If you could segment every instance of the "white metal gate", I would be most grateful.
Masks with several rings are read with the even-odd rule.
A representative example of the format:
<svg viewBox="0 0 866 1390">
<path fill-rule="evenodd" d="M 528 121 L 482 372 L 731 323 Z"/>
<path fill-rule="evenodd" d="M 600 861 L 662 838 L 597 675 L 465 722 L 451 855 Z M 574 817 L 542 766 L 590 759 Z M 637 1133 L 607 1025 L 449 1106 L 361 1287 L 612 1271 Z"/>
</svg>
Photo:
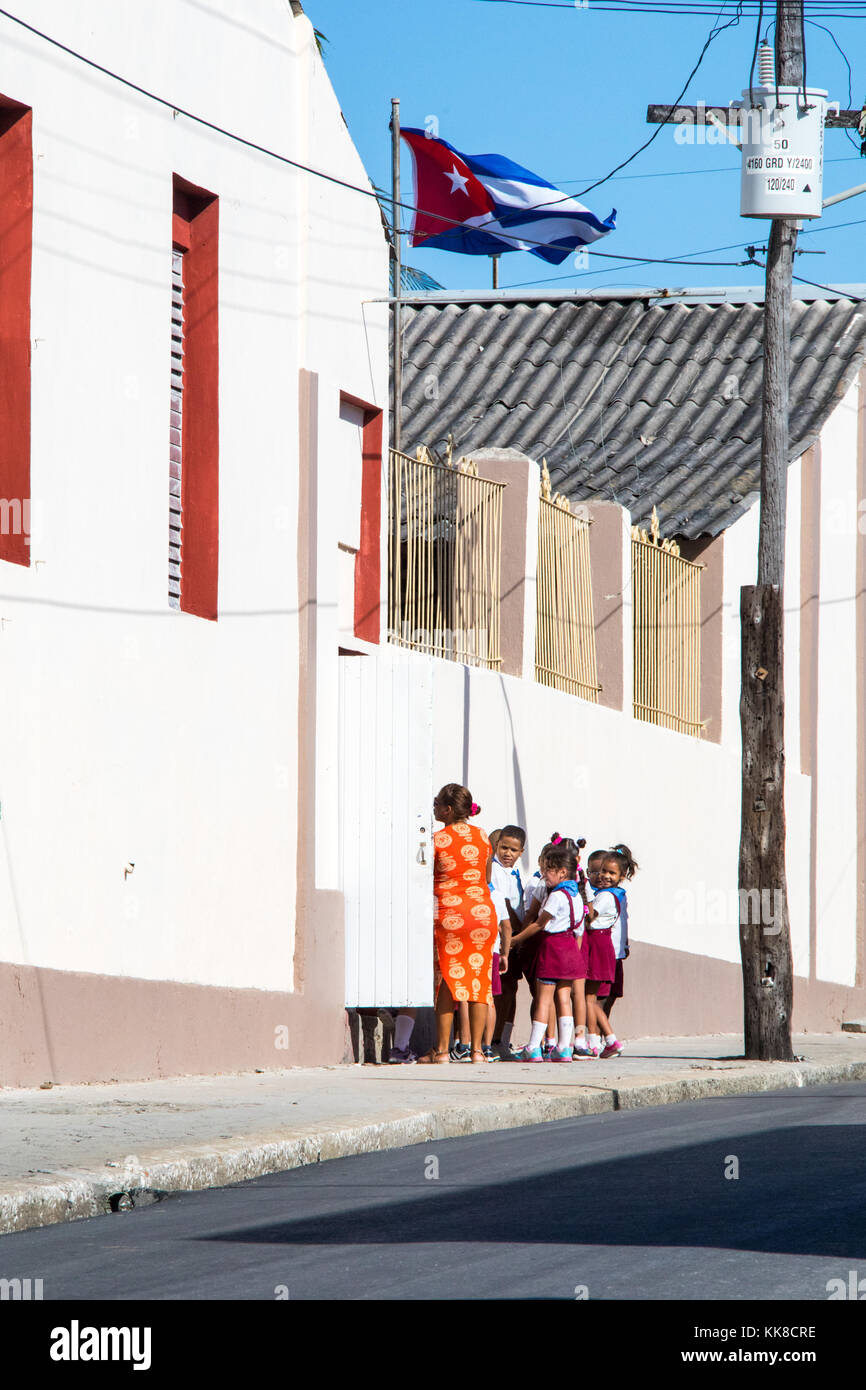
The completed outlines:
<svg viewBox="0 0 866 1390">
<path fill-rule="evenodd" d="M 375 655 L 340 655 L 340 840 L 341 888 L 345 898 L 347 1007 L 433 1004 L 432 775 L 432 658 L 382 645 Z"/>
</svg>

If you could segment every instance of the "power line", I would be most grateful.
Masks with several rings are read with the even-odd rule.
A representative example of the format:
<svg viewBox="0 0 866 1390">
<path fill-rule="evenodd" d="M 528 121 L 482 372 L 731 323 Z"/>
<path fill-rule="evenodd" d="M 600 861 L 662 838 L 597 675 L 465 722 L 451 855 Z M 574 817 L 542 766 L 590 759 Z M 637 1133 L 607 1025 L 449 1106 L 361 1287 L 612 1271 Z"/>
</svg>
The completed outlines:
<svg viewBox="0 0 866 1390">
<path fill-rule="evenodd" d="M 369 198 L 391 200 L 384 192 L 373 187 L 365 188 L 293 159 L 216 124 L 148 90 L 80 53 L 0 7 L 0 14 L 42 40 L 95 70 L 165 108 L 247 148 L 288 166 Z M 452 227 L 462 226 L 462 221 L 424 210 L 413 203 L 399 202 L 398 207 L 418 213 Z M 503 231 L 496 231 L 500 239 L 516 243 L 519 250 L 523 246 L 535 247 L 548 245 L 523 236 L 511 235 Z"/>
<path fill-rule="evenodd" d="M 650 9 L 661 2 L 678 12 L 709 11 L 716 14 L 737 7 L 739 0 L 603 0 L 603 3 L 615 3 L 634 9 Z M 531 8 L 562 8 L 572 10 L 576 8 L 574 0 L 478 0 L 479 3 L 509 3 Z M 847 13 L 864 8 L 864 0 L 809 0 L 810 8 L 821 11 L 842 7 Z M 761 0 L 744 0 L 745 5 L 753 10 L 758 10 Z"/>
<path fill-rule="evenodd" d="M 592 9 L 598 11 L 618 12 L 640 14 L 663 14 L 687 17 L 700 17 L 706 15 L 718 15 L 739 4 L 740 0 L 687 0 L 682 3 L 675 0 L 592 0 Z M 810 0 L 813 7 L 824 17 L 848 19 L 863 18 L 864 0 Z M 529 8 L 556 8 L 574 11 L 576 7 L 573 0 L 477 0 L 478 3 L 514 4 Z M 758 12 L 760 0 L 742 0 L 746 18 Z M 851 9 L 839 9 L 850 3 Z"/>
<path fill-rule="evenodd" d="M 697 60 L 680 92 L 668 110 L 668 117 L 657 125 L 650 137 L 645 141 L 630 155 L 613 168 L 608 174 L 594 181 L 574 195 L 564 195 L 558 199 L 552 199 L 544 204 L 545 210 L 573 197 L 579 199 L 611 179 L 623 168 L 630 164 L 641 153 L 653 143 L 669 120 L 675 109 L 701 65 L 706 54 L 714 39 L 727 29 L 736 26 L 739 22 L 745 0 L 733 0 L 736 6 L 736 12 L 733 18 L 721 25 L 715 24 L 707 38 Z M 716 19 L 720 17 L 721 10 L 716 4 Z M 573 8 L 573 5 L 561 6 L 558 2 L 553 7 Z M 529 3 L 529 0 L 515 0 L 515 3 Z"/>
<path fill-rule="evenodd" d="M 758 17 L 754 44 L 749 75 L 749 91 L 750 105 L 754 107 L 753 83 L 755 66 L 757 59 L 760 41 L 761 25 L 763 17 L 763 6 L 764 0 L 760 0 Z"/>
<path fill-rule="evenodd" d="M 4 9 L 0 9 L 0 14 L 39 38 L 93 69 L 156 103 L 248 148 L 301 171 L 323 179 L 338 186 L 376 199 L 380 204 L 383 198 L 391 202 L 384 190 L 373 188 L 367 189 L 306 165 L 228 130 L 146 89 L 89 58 L 38 29 Z M 422 214 L 453 227 L 463 225 L 460 221 L 426 211 L 413 203 L 400 202 L 398 206 L 406 210 Z M 499 230 L 497 234 L 501 239 L 531 247 L 547 245 L 525 237 L 512 235 Z"/>
<path fill-rule="evenodd" d="M 818 227 L 806 228 L 799 233 L 800 237 L 811 234 L 827 233 L 866 223 L 866 219 L 856 219 L 850 221 L 825 227 Z"/>
<path fill-rule="evenodd" d="M 836 294 L 846 298 L 856 303 L 861 302 L 866 302 L 866 297 L 853 295 L 842 289 L 815 282 L 793 274 L 792 278 L 798 282 L 822 289 L 832 294 Z"/>
<path fill-rule="evenodd" d="M 665 257 L 640 257 L 636 253 L 628 254 L 608 253 L 596 250 L 588 246 L 582 246 L 574 249 L 577 254 L 585 254 L 606 259 L 639 263 L 677 264 L 713 266 L 736 266 L 747 262 L 697 261 Z M 691 257 L 709 253 L 696 252 L 687 254 Z M 735 250 L 741 246 L 745 247 L 748 243 L 735 244 Z M 387 229 L 393 234 L 394 229 L 390 222 Z M 556 278 L 566 279 L 574 277 L 570 275 Z M 536 283 L 545 283 L 541 281 Z"/>
<path fill-rule="evenodd" d="M 852 90 L 853 76 L 851 64 L 847 56 L 831 30 L 824 25 L 812 20 L 804 21 L 828 34 L 836 48 L 842 57 L 847 69 L 848 83 L 847 105 L 848 109 L 852 109 L 853 99 Z M 846 126 L 845 131 L 847 139 L 859 151 L 860 146 Z"/>
<path fill-rule="evenodd" d="M 381 204 L 382 199 L 392 201 L 383 190 L 356 185 L 284 155 L 216 124 L 137 84 L 38 29 L 4 9 L 0 8 L 1 15 L 59 50 L 144 97 L 220 135 L 279 162 L 343 188 L 377 200 Z M 427 211 L 413 203 L 401 202 L 397 205 L 402 209 L 424 215 L 452 227 L 462 226 L 460 221 Z M 497 234 L 501 239 L 531 247 L 547 245 L 526 237 L 512 235 L 499 230 Z M 628 160 L 616 168 L 632 161 Z M 658 133 L 659 127 L 651 139 Z"/>
<path fill-rule="evenodd" d="M 224 128 L 146 89 L 80 53 L 0 7 L 1 15 L 49 44 L 104 75 L 164 107 L 249 149 L 347 190 L 356 192 L 366 197 L 375 198 L 379 203 L 383 197 L 390 203 L 391 199 L 381 190 L 374 188 L 365 188 L 292 159 Z M 644 258 L 622 256 L 582 248 L 589 254 L 605 258 L 628 261 L 632 263 L 682 264 L 730 266 L 741 264 L 737 262 L 703 262 L 665 258 Z M 682 96 L 714 37 L 739 21 L 741 7 L 749 0 L 731 0 L 737 7 L 737 15 L 725 25 L 712 31 L 686 84 L 677 100 Z M 417 212 L 452 226 L 461 226 L 461 222 L 438 214 L 427 212 L 415 204 L 402 202 L 397 205 L 408 211 Z M 659 125 L 651 138 L 631 156 L 608 175 L 592 184 L 590 188 L 596 187 L 614 177 L 618 170 L 633 160 L 655 137 L 664 126 Z M 524 237 L 512 236 L 504 232 L 497 232 L 502 239 L 533 246 L 547 245 Z M 737 249 L 747 246 L 745 242 L 729 247 L 713 248 L 713 250 Z M 836 225 L 839 227 L 859 225 L 861 220 Z M 530 0 L 503 0 L 501 2 L 528 3 Z M 694 256 L 708 253 L 694 252 L 686 256 Z M 812 230 L 836 230 L 832 227 Z M 638 176 L 625 177 L 654 177 L 654 175 Z M 716 0 L 721 5 L 728 0 Z M 685 172 L 704 172 L 700 171 L 680 171 Z M 573 277 L 565 275 L 564 279 Z M 838 4 L 838 0 L 831 1 Z"/>
<path fill-rule="evenodd" d="M 721 166 L 714 168 L 704 168 L 670 171 L 661 171 L 652 173 L 621 175 L 614 176 L 613 181 L 627 181 L 667 177 L 700 176 L 715 174 L 722 172 L 740 172 L 741 165 L 736 166 Z M 824 165 L 843 162 L 858 162 L 860 156 L 838 157 L 823 160 Z M 557 186 L 582 182 L 582 179 L 552 179 Z"/>
<path fill-rule="evenodd" d="M 1 15 L 49 44 L 104 75 L 162 106 L 252 150 L 277 160 L 299 170 L 319 177 L 335 185 L 373 197 L 376 193 L 292 159 L 224 128 L 148 90 L 80 53 L 4 9 L 0 9 Z"/>
<path fill-rule="evenodd" d="M 722 25 L 715 24 L 707 38 L 697 60 L 680 92 L 669 109 L 667 118 L 656 127 L 650 137 L 631 155 L 616 166 L 603 178 L 592 183 L 575 195 L 579 199 L 612 177 L 629 164 L 655 140 L 669 119 L 701 65 L 702 61 L 714 39 L 727 29 L 738 24 L 741 16 L 744 0 L 737 0 L 737 7 L 734 17 Z"/>
<path fill-rule="evenodd" d="M 691 253 L 684 253 L 681 257 L 669 259 L 659 263 L 686 265 L 684 266 L 706 264 L 689 258 L 729 250 L 743 249 L 751 243 L 743 242 L 716 248 L 709 248 Z M 502 287 L 506 289 L 529 287 L 536 285 L 555 283 L 567 280 L 573 280 L 579 272 L 574 272 L 566 275 L 545 278 L 528 282 L 524 282 Z M 866 219 L 857 219 L 828 227 L 817 227 L 805 229 L 800 235 L 827 233 L 853 226 L 866 224 Z M 629 267 L 611 267 L 588 273 L 594 275 L 613 273 L 618 269 L 630 268 Z M 754 263 L 747 261 L 725 263 L 719 262 L 713 264 L 746 267 Z M 804 279 L 803 283 L 815 284 L 818 288 L 830 288 Z M 630 258 L 632 265 L 636 266 L 640 261 L 636 258 Z M 589 254 L 600 255 L 604 253 L 590 252 Z"/>
</svg>

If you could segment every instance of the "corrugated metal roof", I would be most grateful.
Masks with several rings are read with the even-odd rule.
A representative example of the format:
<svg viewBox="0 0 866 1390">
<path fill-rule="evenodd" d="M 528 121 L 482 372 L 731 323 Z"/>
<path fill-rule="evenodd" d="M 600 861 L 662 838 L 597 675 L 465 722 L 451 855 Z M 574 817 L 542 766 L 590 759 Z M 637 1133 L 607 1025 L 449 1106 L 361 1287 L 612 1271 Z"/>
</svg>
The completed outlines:
<svg viewBox="0 0 866 1390">
<path fill-rule="evenodd" d="M 546 456 L 554 487 L 575 500 L 606 499 L 628 506 L 635 520 L 645 525 L 655 504 L 664 534 L 696 537 L 725 530 L 753 504 L 759 488 L 763 311 L 757 303 L 731 303 L 722 294 L 718 303 L 640 298 L 551 298 L 544 301 L 414 302 L 404 307 L 403 440 L 411 453 L 420 442 L 441 450 L 451 433 L 458 455 L 490 447 L 513 447 L 538 460 Z M 793 303 L 790 437 L 792 462 L 811 444 L 866 357 L 866 303 L 828 298 Z"/>
</svg>

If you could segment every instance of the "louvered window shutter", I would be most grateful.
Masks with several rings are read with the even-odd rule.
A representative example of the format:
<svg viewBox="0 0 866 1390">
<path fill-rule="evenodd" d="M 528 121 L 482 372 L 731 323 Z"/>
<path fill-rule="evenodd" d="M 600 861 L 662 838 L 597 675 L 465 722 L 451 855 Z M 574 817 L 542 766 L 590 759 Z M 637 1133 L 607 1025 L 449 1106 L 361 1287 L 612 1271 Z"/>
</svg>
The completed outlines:
<svg viewBox="0 0 866 1390">
<path fill-rule="evenodd" d="M 175 249 L 172 253 L 171 363 L 170 464 L 169 499 L 169 573 L 168 594 L 170 607 L 180 610 L 182 548 L 182 512 L 181 489 L 183 412 L 182 408 L 183 386 L 183 346 L 184 336 L 183 313 L 183 252 Z"/>
</svg>

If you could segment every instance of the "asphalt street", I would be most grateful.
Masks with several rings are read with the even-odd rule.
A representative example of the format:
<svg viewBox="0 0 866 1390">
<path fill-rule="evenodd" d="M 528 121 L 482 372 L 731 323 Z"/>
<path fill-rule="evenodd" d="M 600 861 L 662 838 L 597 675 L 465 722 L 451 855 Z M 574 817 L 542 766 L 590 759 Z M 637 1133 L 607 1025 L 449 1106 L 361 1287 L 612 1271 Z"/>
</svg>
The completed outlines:
<svg viewBox="0 0 866 1390">
<path fill-rule="evenodd" d="M 321 1163 L 227 1188 L 167 1196 L 152 1206 L 0 1237 L 0 1278 L 43 1279 L 44 1300 L 397 1300 L 454 1299 L 827 1300 L 829 1280 L 866 1276 L 866 1082 L 595 1115 Z"/>
</svg>

